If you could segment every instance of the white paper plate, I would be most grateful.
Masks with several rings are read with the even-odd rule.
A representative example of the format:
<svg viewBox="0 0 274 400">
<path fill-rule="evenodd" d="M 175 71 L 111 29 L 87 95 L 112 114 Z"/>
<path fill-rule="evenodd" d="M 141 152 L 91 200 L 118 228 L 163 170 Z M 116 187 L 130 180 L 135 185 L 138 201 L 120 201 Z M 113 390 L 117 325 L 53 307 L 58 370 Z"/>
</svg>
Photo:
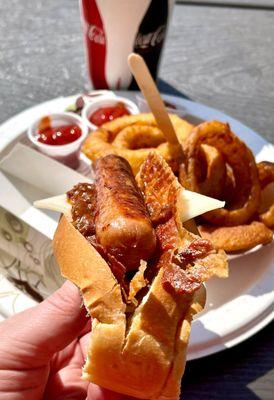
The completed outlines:
<svg viewBox="0 0 274 400">
<path fill-rule="evenodd" d="M 271 244 L 240 258 L 235 259 L 230 262 L 230 275 L 227 280 L 213 279 L 207 284 L 208 292 L 206 309 L 193 323 L 188 354 L 188 359 L 194 359 L 208 355 L 236 345 L 256 333 L 271 321 L 274 316 L 274 246 Z M 192 122 L 197 123 L 202 120 L 210 120 L 215 119 L 230 123 L 232 129 L 251 149 L 256 155 L 261 154 L 261 159 L 267 159 L 274 162 L 274 148 L 255 132 L 241 123 L 219 111 L 194 102 L 171 96 L 165 96 L 167 100 L 185 107 L 187 113 L 186 118 Z M 0 153 L 7 151 L 11 144 L 29 125 L 34 120 L 48 113 L 61 111 L 75 100 L 75 96 L 64 98 L 58 98 L 36 106 L 25 111 L 10 119 L 0 127 Z M 0 280 L 0 301 L 8 303 L 13 301 L 14 293 L 10 299 L 7 295 L 7 283 L 4 278 Z M 23 294 L 18 295 L 17 290 L 17 306 L 15 311 L 29 306 L 33 303 Z M 134 93 L 123 93 L 130 98 L 134 98 Z M 11 307 L 6 306 L 6 316 L 10 315 L 9 311 Z"/>
</svg>

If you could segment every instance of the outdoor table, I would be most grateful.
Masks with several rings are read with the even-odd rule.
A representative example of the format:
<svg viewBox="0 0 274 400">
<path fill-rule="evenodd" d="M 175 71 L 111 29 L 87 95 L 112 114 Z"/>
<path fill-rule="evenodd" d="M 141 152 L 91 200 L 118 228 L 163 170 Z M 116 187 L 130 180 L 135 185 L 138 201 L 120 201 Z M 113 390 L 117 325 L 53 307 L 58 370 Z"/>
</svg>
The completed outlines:
<svg viewBox="0 0 274 400">
<path fill-rule="evenodd" d="M 247 125 L 274 144 L 274 0 L 193 1 L 178 1 L 173 15 L 160 70 L 160 89 L 172 94 L 181 93 L 193 100 L 221 110 Z M 77 0 L 25 0 L 0 1 L 0 123 L 26 108 L 56 97 L 69 95 L 90 89 L 90 85 L 87 76 L 80 20 Z M 274 399 L 274 332 L 273 323 L 253 337 L 233 348 L 199 360 L 188 362 L 183 380 L 183 398 L 187 400 L 232 399 Z"/>
</svg>

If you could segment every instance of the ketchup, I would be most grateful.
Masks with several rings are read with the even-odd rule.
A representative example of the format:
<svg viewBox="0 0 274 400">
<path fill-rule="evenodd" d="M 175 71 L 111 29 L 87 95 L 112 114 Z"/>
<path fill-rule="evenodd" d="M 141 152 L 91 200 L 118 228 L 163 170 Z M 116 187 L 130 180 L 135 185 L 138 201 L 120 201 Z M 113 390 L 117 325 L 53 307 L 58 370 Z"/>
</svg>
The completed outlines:
<svg viewBox="0 0 274 400">
<path fill-rule="evenodd" d="M 82 132 L 80 128 L 76 125 L 64 125 L 66 126 L 51 127 L 49 126 L 39 130 L 38 133 L 39 136 L 37 140 L 42 143 L 49 145 L 63 145 L 68 144 L 75 141 L 81 136 Z"/>
<path fill-rule="evenodd" d="M 116 105 L 107 107 L 103 107 L 98 109 L 88 117 L 91 123 L 99 127 L 100 126 L 105 123 L 113 120 L 117 118 L 121 117 L 125 115 L 130 115 L 130 113 L 123 103 L 119 101 Z"/>
</svg>

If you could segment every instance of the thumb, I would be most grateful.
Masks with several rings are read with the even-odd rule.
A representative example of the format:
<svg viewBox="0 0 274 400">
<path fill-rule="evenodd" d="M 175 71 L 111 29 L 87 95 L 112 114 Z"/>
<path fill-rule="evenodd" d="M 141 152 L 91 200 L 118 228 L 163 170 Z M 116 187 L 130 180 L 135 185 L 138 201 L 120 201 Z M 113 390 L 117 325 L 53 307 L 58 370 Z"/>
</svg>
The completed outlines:
<svg viewBox="0 0 274 400">
<path fill-rule="evenodd" d="M 14 316 L 0 324 L 0 333 L 1 337 L 0 348 L 0 357 L 4 349 L 8 349 L 13 355 L 16 351 L 16 358 L 18 362 L 18 356 L 23 358 L 25 368 L 28 361 L 32 367 L 34 359 L 38 364 L 48 361 L 55 352 L 59 351 L 65 347 L 80 334 L 87 322 L 86 312 L 78 289 L 71 283 L 67 281 L 63 286 L 40 304 L 32 308 Z"/>
</svg>

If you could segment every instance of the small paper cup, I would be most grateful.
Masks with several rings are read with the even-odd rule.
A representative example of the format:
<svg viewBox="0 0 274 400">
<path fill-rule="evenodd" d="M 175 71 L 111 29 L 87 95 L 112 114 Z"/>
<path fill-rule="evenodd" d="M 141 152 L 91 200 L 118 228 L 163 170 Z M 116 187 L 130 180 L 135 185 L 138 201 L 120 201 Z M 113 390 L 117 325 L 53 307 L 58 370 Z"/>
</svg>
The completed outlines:
<svg viewBox="0 0 274 400">
<path fill-rule="evenodd" d="M 140 113 L 139 109 L 136 104 L 132 101 L 126 98 L 122 97 L 110 97 L 104 96 L 97 99 L 98 100 L 95 99 L 91 102 L 86 104 L 82 111 L 82 117 L 85 123 L 89 128 L 89 129 L 94 130 L 98 129 L 99 127 L 90 122 L 89 118 L 94 112 L 100 108 L 106 107 L 110 107 L 114 106 L 118 103 L 123 103 L 129 112 L 130 114 L 135 115 Z"/>
<path fill-rule="evenodd" d="M 83 142 L 87 136 L 89 129 L 80 116 L 67 112 L 62 112 L 58 113 L 54 113 L 45 115 L 50 118 L 52 127 L 71 125 L 76 125 L 80 128 L 82 133 L 80 137 L 76 140 L 70 143 L 62 145 L 50 145 L 42 143 L 38 141 L 38 128 L 42 118 L 40 118 L 33 123 L 29 128 L 27 132 L 28 138 L 37 149 L 37 150 L 46 155 L 74 169 L 78 167 L 79 163 L 79 159 L 81 146 Z"/>
</svg>

